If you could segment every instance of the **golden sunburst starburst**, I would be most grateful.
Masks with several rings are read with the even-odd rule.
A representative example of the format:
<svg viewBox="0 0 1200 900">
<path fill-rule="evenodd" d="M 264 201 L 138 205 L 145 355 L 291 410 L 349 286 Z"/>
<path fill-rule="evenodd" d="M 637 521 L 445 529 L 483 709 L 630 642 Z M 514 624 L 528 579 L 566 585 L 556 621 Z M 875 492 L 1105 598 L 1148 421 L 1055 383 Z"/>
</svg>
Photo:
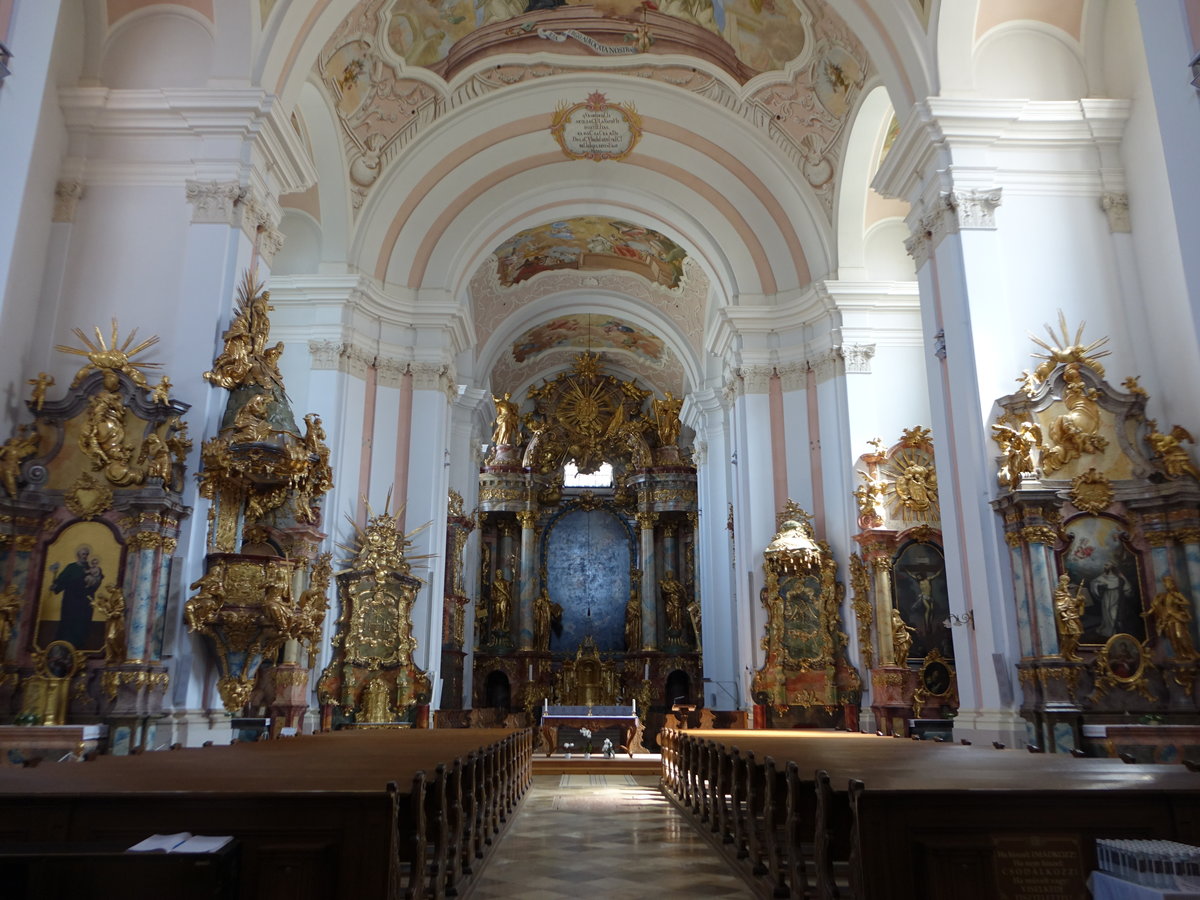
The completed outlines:
<svg viewBox="0 0 1200 900">
<path fill-rule="evenodd" d="M 77 372 L 72 382 L 72 387 L 77 386 L 89 372 L 106 370 L 123 372 L 141 388 L 149 388 L 143 370 L 161 368 L 161 363 L 132 362 L 133 358 L 158 342 L 158 336 L 152 336 L 136 344 L 137 328 L 133 329 L 121 343 L 119 339 L 118 320 L 114 317 L 111 323 L 111 336 L 107 341 L 99 326 L 93 326 L 95 341 L 80 328 L 76 327 L 72 330 L 83 346 L 79 347 L 57 345 L 55 349 L 68 354 L 87 357 L 88 363 Z"/>
<path fill-rule="evenodd" d="M 353 518 L 346 516 L 355 533 L 353 542 L 346 544 L 338 543 L 337 547 L 347 554 L 344 571 L 359 569 L 374 569 L 399 572 L 410 576 L 412 563 L 433 558 L 437 554 L 410 555 L 408 551 L 415 537 L 433 523 L 428 522 L 407 533 L 402 530 L 404 507 L 400 507 L 394 514 L 387 513 L 391 503 L 391 491 L 389 490 L 382 514 L 374 514 L 369 503 L 366 503 L 366 526 L 360 528 Z"/>
<path fill-rule="evenodd" d="M 1102 379 L 1105 375 L 1104 367 L 1097 361 L 1100 357 L 1111 355 L 1111 350 L 1100 350 L 1110 339 L 1106 336 L 1094 341 L 1086 346 L 1082 344 L 1082 337 L 1086 322 L 1081 321 L 1072 340 L 1070 336 L 1064 313 L 1060 309 L 1058 313 L 1060 333 L 1056 335 L 1049 324 L 1044 325 L 1050 340 L 1050 344 L 1030 333 L 1030 340 L 1048 352 L 1031 354 L 1036 358 L 1044 360 L 1033 373 L 1033 377 L 1038 382 L 1044 381 L 1059 364 L 1078 363 L 1091 369 Z"/>
</svg>

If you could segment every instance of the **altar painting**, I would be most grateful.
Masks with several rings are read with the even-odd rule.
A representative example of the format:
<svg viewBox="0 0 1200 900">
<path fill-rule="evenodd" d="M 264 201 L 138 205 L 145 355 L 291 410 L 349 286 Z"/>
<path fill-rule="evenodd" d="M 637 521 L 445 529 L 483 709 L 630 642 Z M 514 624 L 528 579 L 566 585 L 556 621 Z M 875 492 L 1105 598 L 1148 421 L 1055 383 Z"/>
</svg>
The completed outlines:
<svg viewBox="0 0 1200 900">
<path fill-rule="evenodd" d="M 1146 638 L 1141 581 L 1137 554 L 1128 544 L 1127 526 L 1121 521 L 1108 516 L 1083 515 L 1070 519 L 1062 529 L 1067 537 L 1067 548 L 1062 552 L 1060 563 L 1070 578 L 1072 594 L 1082 585 L 1085 602 L 1082 618 L 1083 633 L 1081 644 L 1103 644 L 1115 635 L 1125 633 L 1142 640 Z"/>
<path fill-rule="evenodd" d="M 820 619 L 822 579 L 819 573 L 780 578 L 780 591 L 783 596 L 783 615 L 786 626 L 783 642 L 788 658 L 795 662 L 818 659 L 822 654 Z"/>
<path fill-rule="evenodd" d="M 630 590 L 630 540 L 624 525 L 613 515 L 603 510 L 574 510 L 555 520 L 547 537 L 544 556 L 550 599 L 563 608 L 561 633 L 551 632 L 550 651 L 558 653 L 574 653 L 583 638 L 590 633 L 600 651 L 619 651 L 624 649 L 624 617 Z"/>
<path fill-rule="evenodd" d="M 953 660 L 953 642 L 950 630 L 946 624 L 950 614 L 943 552 L 936 545 L 911 541 L 895 558 L 893 569 L 894 589 L 897 606 L 905 622 L 914 629 L 909 657 L 924 659 L 931 650 L 938 650 L 944 659 Z"/>
<path fill-rule="evenodd" d="M 80 522 L 67 527 L 47 549 L 39 592 L 39 609 L 35 644 L 42 649 L 57 640 L 70 642 L 77 650 L 102 650 L 104 645 L 104 616 L 94 608 L 96 593 L 121 582 L 122 549 L 111 529 L 98 522 Z"/>
</svg>

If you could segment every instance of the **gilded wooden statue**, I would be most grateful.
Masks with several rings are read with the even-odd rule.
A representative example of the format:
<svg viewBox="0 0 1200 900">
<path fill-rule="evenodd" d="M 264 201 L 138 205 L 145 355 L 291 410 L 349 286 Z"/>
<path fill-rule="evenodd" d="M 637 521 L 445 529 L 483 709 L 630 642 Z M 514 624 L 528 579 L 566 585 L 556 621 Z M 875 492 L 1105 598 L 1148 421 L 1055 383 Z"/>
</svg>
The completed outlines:
<svg viewBox="0 0 1200 900">
<path fill-rule="evenodd" d="M 1082 584 L 1073 595 L 1070 590 L 1070 575 L 1064 573 L 1059 578 L 1057 587 L 1054 593 L 1054 599 L 1060 647 L 1060 654 L 1065 660 L 1075 662 L 1080 660 L 1077 650 L 1083 632 L 1082 617 L 1084 602 Z"/>
<path fill-rule="evenodd" d="M 1182 662 L 1193 662 L 1197 660 L 1197 654 L 1190 631 L 1190 624 L 1192 620 L 1191 605 L 1187 597 L 1180 591 L 1174 578 L 1168 575 L 1163 577 L 1163 591 L 1154 597 L 1150 609 L 1142 614 L 1153 617 L 1158 634 L 1166 639 L 1170 645 L 1175 659 Z"/>
</svg>

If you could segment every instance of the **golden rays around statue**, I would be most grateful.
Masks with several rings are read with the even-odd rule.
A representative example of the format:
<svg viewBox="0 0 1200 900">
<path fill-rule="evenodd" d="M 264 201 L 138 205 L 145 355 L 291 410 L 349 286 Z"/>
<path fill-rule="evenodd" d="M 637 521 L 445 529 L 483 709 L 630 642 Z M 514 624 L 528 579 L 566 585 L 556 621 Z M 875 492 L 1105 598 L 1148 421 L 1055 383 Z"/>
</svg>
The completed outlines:
<svg viewBox="0 0 1200 900">
<path fill-rule="evenodd" d="M 1109 349 L 1099 349 L 1110 341 L 1106 335 L 1086 345 L 1082 343 L 1086 321 L 1081 320 L 1072 339 L 1069 333 L 1065 315 L 1060 308 L 1058 312 L 1059 334 L 1055 334 L 1049 323 L 1044 324 L 1050 343 L 1029 332 L 1030 339 L 1047 352 L 1031 354 L 1036 358 L 1043 360 L 1032 373 L 1026 371 L 1018 378 L 1027 394 L 1032 394 L 1059 364 L 1077 363 L 1088 367 L 1101 378 L 1106 377 L 1104 368 L 1097 360 L 1112 353 Z"/>
<path fill-rule="evenodd" d="M 120 342 L 118 322 L 115 316 L 111 322 L 111 336 L 107 341 L 99 326 L 94 326 L 95 342 L 79 327 L 72 329 L 83 346 L 79 348 L 58 344 L 55 349 L 68 354 L 87 357 L 88 361 L 74 376 L 71 387 L 78 386 L 90 371 L 113 370 L 123 372 L 140 387 L 149 389 L 143 370 L 160 369 L 162 363 L 133 362 L 133 358 L 159 342 L 158 336 L 152 336 L 135 345 L 138 329 L 134 329 Z"/>
</svg>

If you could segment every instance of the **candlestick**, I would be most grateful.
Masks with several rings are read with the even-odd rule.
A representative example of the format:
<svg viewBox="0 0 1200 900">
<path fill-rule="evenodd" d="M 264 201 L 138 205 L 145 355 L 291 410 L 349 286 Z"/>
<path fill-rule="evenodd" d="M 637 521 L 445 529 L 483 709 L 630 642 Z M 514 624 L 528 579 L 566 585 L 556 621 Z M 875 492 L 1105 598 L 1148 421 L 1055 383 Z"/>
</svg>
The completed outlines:
<svg viewBox="0 0 1200 900">
<path fill-rule="evenodd" d="M 531 661 L 528 665 L 528 680 L 533 680 L 533 665 Z"/>
<path fill-rule="evenodd" d="M 649 680 L 649 671 L 650 667 L 649 665 L 649 661 L 647 661 L 644 666 L 644 677 L 643 675 L 644 680 Z"/>
</svg>

